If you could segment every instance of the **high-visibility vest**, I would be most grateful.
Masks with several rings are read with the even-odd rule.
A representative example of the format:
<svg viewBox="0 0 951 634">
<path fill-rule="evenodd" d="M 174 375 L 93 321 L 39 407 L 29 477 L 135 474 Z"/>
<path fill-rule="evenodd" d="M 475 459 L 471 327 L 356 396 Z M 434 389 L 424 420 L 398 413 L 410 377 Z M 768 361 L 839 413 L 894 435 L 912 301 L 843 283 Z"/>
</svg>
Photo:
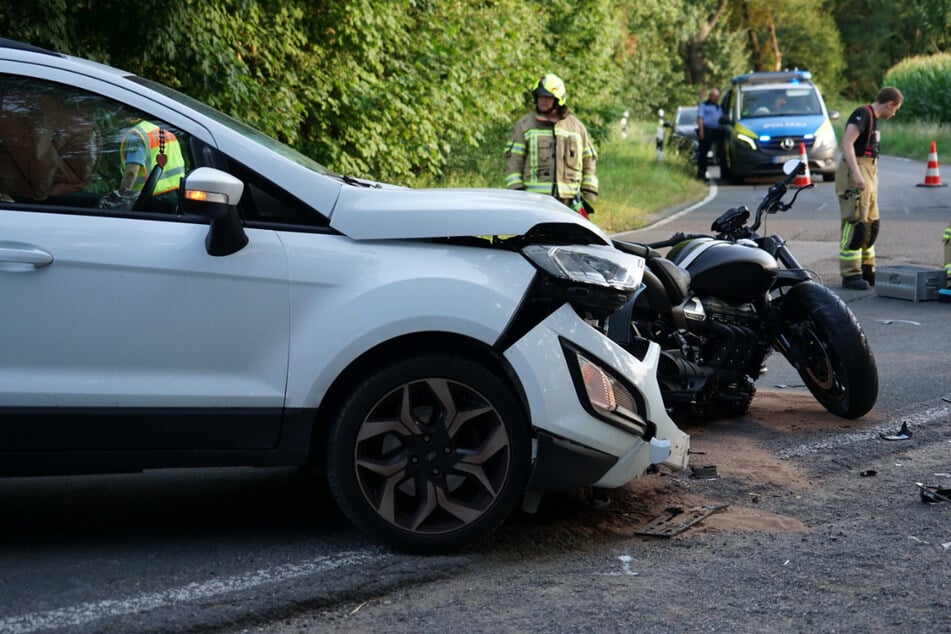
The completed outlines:
<svg viewBox="0 0 951 634">
<path fill-rule="evenodd" d="M 157 163 L 158 154 L 165 154 L 166 161 L 162 175 L 152 193 L 156 195 L 179 189 L 181 179 L 185 173 L 185 164 L 178 140 L 172 132 L 147 121 L 142 120 L 126 132 L 120 145 L 120 154 L 124 171 L 126 163 L 126 146 L 134 134 L 146 149 L 146 165 L 140 170 L 132 187 L 134 191 L 141 191 L 148 175 Z"/>
</svg>

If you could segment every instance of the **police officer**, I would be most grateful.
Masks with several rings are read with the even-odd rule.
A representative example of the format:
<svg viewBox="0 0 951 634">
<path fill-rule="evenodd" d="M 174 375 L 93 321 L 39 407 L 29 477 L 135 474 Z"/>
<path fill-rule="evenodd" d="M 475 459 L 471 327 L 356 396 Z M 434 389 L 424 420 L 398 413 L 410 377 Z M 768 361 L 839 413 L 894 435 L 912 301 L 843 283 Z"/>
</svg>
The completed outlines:
<svg viewBox="0 0 951 634">
<path fill-rule="evenodd" d="M 722 109 L 719 103 L 720 94 L 718 89 L 714 88 L 709 91 L 707 100 L 702 102 L 698 106 L 698 146 L 696 160 L 699 179 L 705 180 L 708 163 L 708 154 L 719 139 L 721 133 L 719 120 L 722 114 Z"/>
<path fill-rule="evenodd" d="M 586 217 L 591 213 L 599 192 L 596 170 L 597 153 L 585 127 L 577 117 L 571 113 L 566 105 L 567 95 L 563 81 L 555 74 L 545 74 L 532 89 L 536 109 L 517 120 L 505 148 L 505 184 L 507 188 L 552 195 L 564 204 L 574 209 Z"/>
<path fill-rule="evenodd" d="M 886 87 L 880 91 L 873 103 L 856 108 L 848 119 L 842 141 L 842 159 L 837 168 L 835 180 L 841 215 L 841 228 L 839 262 L 843 288 L 855 290 L 866 290 L 875 283 L 875 259 L 874 244 L 878 234 L 880 217 L 877 202 L 878 179 L 877 167 L 880 145 L 879 119 L 891 119 L 903 103 L 903 94 L 895 87 Z"/>
</svg>

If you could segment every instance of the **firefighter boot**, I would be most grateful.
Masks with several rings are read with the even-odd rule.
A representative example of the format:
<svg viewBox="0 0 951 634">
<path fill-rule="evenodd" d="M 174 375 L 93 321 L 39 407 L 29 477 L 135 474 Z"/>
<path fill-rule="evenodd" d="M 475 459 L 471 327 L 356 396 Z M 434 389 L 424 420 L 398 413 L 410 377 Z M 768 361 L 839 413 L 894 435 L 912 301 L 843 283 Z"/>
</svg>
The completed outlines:
<svg viewBox="0 0 951 634">
<path fill-rule="evenodd" d="M 875 273 L 873 265 L 862 265 L 862 279 L 866 281 L 870 287 L 875 287 Z"/>
</svg>

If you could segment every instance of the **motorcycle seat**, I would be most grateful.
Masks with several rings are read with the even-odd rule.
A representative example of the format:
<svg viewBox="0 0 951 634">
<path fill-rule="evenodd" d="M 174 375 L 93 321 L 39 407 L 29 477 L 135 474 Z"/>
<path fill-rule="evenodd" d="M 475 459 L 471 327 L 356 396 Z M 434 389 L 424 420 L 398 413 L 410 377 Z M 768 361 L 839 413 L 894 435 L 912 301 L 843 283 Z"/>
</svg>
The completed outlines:
<svg viewBox="0 0 951 634">
<path fill-rule="evenodd" d="M 689 296 L 690 274 L 687 270 L 670 260 L 660 257 L 653 257 L 646 260 L 647 267 L 661 282 L 673 306 L 678 306 Z"/>
</svg>

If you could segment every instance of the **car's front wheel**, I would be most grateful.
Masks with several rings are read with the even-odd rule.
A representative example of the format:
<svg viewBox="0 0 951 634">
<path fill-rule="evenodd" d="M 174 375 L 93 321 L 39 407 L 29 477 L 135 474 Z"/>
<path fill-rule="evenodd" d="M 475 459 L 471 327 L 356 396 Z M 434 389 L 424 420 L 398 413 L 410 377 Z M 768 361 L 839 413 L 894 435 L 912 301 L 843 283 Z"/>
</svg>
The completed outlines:
<svg viewBox="0 0 951 634">
<path fill-rule="evenodd" d="M 405 359 L 381 368 L 361 382 L 340 407 L 327 446 L 328 483 L 338 504 L 351 521 L 372 536 L 400 550 L 421 553 L 443 552 L 457 549 L 499 525 L 520 501 L 528 475 L 530 455 L 529 430 L 523 411 L 510 389 L 485 365 L 457 356 L 432 354 Z"/>
</svg>

